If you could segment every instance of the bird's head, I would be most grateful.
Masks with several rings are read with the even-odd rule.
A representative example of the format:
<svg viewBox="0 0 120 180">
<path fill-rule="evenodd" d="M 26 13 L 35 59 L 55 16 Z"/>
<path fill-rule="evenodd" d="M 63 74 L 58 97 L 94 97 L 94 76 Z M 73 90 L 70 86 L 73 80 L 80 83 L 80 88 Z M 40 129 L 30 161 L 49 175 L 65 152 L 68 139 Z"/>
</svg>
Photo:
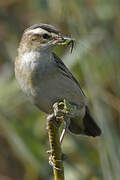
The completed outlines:
<svg viewBox="0 0 120 180">
<path fill-rule="evenodd" d="M 36 24 L 26 29 L 23 34 L 20 44 L 19 50 L 26 51 L 35 51 L 33 50 L 40 51 L 52 51 L 53 48 L 58 45 L 63 45 L 72 44 L 73 46 L 73 40 L 71 38 L 63 36 L 56 28 L 51 25 L 45 24 Z"/>
</svg>

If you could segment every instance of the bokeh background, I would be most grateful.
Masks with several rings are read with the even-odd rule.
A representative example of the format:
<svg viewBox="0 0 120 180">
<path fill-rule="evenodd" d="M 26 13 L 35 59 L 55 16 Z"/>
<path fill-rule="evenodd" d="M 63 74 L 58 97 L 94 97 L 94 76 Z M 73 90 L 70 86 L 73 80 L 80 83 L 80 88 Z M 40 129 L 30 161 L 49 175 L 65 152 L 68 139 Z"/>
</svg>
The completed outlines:
<svg viewBox="0 0 120 180">
<path fill-rule="evenodd" d="M 63 0 L 0 0 L 0 180 L 53 180 L 52 169 L 48 163 L 48 155 L 46 152 L 49 148 L 48 137 L 46 129 L 46 114 L 41 112 L 29 102 L 25 95 L 21 91 L 15 79 L 14 72 L 14 63 L 19 42 L 24 29 L 33 24 L 42 22 L 51 24 L 58 28 L 66 35 L 70 35 L 76 40 L 75 47 L 71 55 L 70 49 L 60 47 L 55 50 L 58 55 L 61 56 L 65 63 L 71 70 L 80 83 L 85 93 L 88 97 L 91 112 L 95 119 L 102 129 L 103 133 L 101 137 L 95 138 L 67 135 L 64 140 L 63 147 L 63 152 L 68 155 L 68 159 L 64 163 L 66 180 L 120 180 L 120 0 L 71 0 L 67 1 Z"/>
</svg>

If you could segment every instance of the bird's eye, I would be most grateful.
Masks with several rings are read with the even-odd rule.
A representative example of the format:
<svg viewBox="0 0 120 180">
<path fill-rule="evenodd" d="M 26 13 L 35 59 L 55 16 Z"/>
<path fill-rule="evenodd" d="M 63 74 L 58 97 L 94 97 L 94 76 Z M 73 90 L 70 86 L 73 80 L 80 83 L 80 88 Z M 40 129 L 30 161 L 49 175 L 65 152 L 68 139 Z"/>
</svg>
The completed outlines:
<svg viewBox="0 0 120 180">
<path fill-rule="evenodd" d="M 49 34 L 45 33 L 45 35 L 44 33 L 42 37 L 45 39 L 49 39 L 51 36 Z"/>
</svg>

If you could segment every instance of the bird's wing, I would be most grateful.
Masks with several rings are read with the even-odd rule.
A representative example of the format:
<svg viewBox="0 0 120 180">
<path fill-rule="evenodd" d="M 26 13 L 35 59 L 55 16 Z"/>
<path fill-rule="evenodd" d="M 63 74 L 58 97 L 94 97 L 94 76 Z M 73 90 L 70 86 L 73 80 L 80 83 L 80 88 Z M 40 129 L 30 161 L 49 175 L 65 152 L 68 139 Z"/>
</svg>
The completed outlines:
<svg viewBox="0 0 120 180">
<path fill-rule="evenodd" d="M 69 70 L 65 65 L 61 59 L 54 53 L 53 54 L 54 58 L 57 65 L 58 68 L 59 66 L 59 68 L 64 74 L 65 75 L 70 79 L 74 81 L 80 89 L 83 95 L 85 96 L 85 95 L 82 89 L 81 88 L 79 83 L 78 82 Z"/>
</svg>

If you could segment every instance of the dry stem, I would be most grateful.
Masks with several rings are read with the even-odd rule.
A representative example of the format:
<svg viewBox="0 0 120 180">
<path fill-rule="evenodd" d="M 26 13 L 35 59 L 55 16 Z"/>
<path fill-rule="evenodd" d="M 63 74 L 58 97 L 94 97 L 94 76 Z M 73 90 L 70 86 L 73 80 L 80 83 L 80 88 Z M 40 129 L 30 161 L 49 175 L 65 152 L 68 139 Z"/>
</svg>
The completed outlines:
<svg viewBox="0 0 120 180">
<path fill-rule="evenodd" d="M 64 180 L 64 169 L 63 165 L 62 156 L 61 146 L 60 142 L 59 129 L 61 123 L 60 121 L 58 126 L 55 122 L 56 120 L 56 118 L 54 114 L 50 115 L 49 115 L 47 119 L 47 126 L 49 138 L 50 147 L 51 149 L 49 153 L 51 154 L 49 160 L 50 163 L 53 167 L 54 175 L 54 179 L 57 180 Z"/>
</svg>

